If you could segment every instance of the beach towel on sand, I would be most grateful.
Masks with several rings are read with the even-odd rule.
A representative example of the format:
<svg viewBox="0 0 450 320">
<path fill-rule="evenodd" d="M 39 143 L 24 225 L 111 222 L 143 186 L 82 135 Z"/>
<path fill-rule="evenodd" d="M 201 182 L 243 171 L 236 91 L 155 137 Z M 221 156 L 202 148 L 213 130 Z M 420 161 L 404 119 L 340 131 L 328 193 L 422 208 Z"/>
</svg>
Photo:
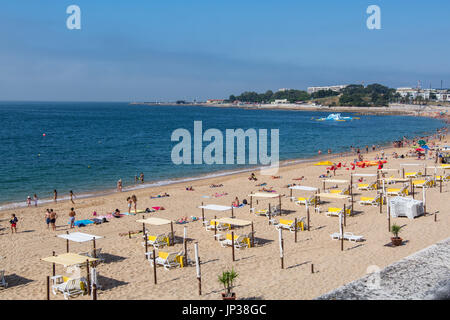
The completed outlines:
<svg viewBox="0 0 450 320">
<path fill-rule="evenodd" d="M 74 225 L 78 227 L 82 227 L 90 224 L 93 224 L 94 222 L 90 220 L 86 219 L 87 220 L 81 220 L 75 221 Z M 67 223 L 70 224 L 70 223 L 71 222 Z"/>
</svg>

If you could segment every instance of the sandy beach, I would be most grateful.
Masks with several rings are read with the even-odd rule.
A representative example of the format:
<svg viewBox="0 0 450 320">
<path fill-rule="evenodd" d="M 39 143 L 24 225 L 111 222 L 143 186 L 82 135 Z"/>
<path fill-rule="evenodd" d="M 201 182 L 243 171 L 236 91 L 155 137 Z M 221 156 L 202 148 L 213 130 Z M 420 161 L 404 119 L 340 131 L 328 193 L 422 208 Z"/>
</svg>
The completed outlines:
<svg viewBox="0 0 450 320">
<path fill-rule="evenodd" d="M 162 206 L 166 209 L 145 215 L 175 220 L 182 217 L 201 216 L 199 206 L 203 203 L 229 206 L 236 197 L 249 200 L 248 194 L 258 192 L 260 182 L 286 196 L 282 198 L 283 218 L 293 219 L 306 216 L 305 208 L 290 201 L 287 185 L 294 183 L 301 185 L 322 188 L 320 175 L 326 173 L 326 168 L 309 162 L 279 168 L 279 180 L 256 172 L 257 182 L 248 180 L 249 173 L 239 174 L 190 182 L 195 191 L 185 191 L 186 183 L 119 193 L 105 196 L 75 200 L 75 205 L 67 201 L 0 212 L 0 270 L 4 270 L 9 287 L 0 291 L 0 299 L 46 299 L 46 277 L 52 274 L 52 265 L 41 258 L 66 252 L 66 242 L 55 235 L 78 231 L 105 237 L 97 241 L 97 247 L 102 248 L 106 261 L 98 266 L 99 278 L 103 288 L 99 292 L 98 299 L 220 299 L 221 286 L 216 277 L 225 269 L 233 266 L 239 274 L 234 291 L 239 299 L 313 299 L 366 275 L 367 267 L 375 265 L 382 269 L 399 260 L 449 237 L 450 233 L 449 223 L 450 183 L 444 183 L 442 194 L 437 187 L 427 190 L 427 214 L 412 220 L 405 218 L 392 218 L 391 222 L 403 226 L 401 235 L 406 244 L 391 248 L 385 206 L 381 215 L 377 206 L 361 206 L 358 202 L 361 196 L 374 196 L 376 191 L 355 191 L 355 215 L 347 218 L 345 231 L 364 236 L 365 242 L 344 242 L 345 251 L 341 252 L 339 241 L 331 240 L 330 234 L 339 231 L 338 217 L 326 217 L 323 212 L 328 206 L 339 206 L 339 200 L 321 204 L 321 214 L 311 210 L 311 231 L 298 232 L 298 242 L 294 243 L 294 233 L 283 231 L 285 251 L 285 270 L 280 268 L 278 232 L 266 217 L 253 215 L 247 206 L 233 210 L 236 218 L 253 221 L 257 246 L 236 251 L 236 261 L 232 262 L 231 248 L 223 248 L 214 238 L 214 231 L 206 231 L 200 220 L 174 226 L 175 234 L 180 241 L 185 225 L 189 233 L 188 257 L 193 260 L 194 250 L 193 242 L 198 242 L 201 261 L 203 295 L 198 296 L 195 266 L 165 270 L 159 266 L 157 271 L 158 285 L 153 284 L 153 270 L 145 259 L 141 233 L 130 238 L 121 234 L 142 229 L 142 224 L 135 222 L 144 215 L 108 219 L 109 223 L 69 229 L 68 216 L 71 207 L 75 208 L 77 219 L 92 219 L 94 210 L 99 215 L 105 215 L 117 208 L 123 212 L 127 211 L 126 197 L 136 194 L 139 209 Z M 400 163 L 415 163 L 435 166 L 433 159 L 419 160 L 415 158 L 393 159 L 391 153 L 406 154 L 411 148 L 382 148 L 389 159 L 383 168 L 400 169 Z M 45 208 L 51 208 L 58 213 L 57 231 L 48 230 L 44 220 Z M 91 249 L 91 243 L 71 243 L 71 252 L 84 252 Z M 18 234 L 11 234 L 8 221 L 13 212 L 18 218 Z M 336 154 L 332 161 L 350 164 L 355 159 L 355 155 L 340 157 Z M 352 170 L 336 170 L 336 178 L 349 180 Z M 206 211 L 205 219 L 230 216 L 230 212 L 218 213 Z M 150 227 L 152 234 L 170 232 L 170 226 Z M 166 247 L 163 251 L 176 252 L 184 249 L 179 241 L 172 247 Z M 359 173 L 376 173 L 376 166 L 352 171 Z M 269 200 L 263 200 L 253 204 L 258 209 L 267 208 Z M 373 160 L 380 150 L 366 154 L 364 149 L 365 160 Z M 150 199 L 155 194 L 168 193 L 170 197 Z M 64 267 L 56 266 L 56 274 L 64 274 Z M 445 145 L 450 141 L 448 136 L 436 144 Z M 417 190 L 414 198 L 422 200 L 422 191 Z M 294 196 L 305 196 L 309 193 L 294 191 Z M 210 188 L 210 184 L 223 184 L 223 188 Z M 63 299 L 62 295 L 52 295 L 50 299 Z M 394 171 L 388 174 L 398 177 L 402 174 Z M 375 178 L 365 178 L 366 184 Z M 76 299 L 91 299 L 88 295 Z M 249 233 L 249 226 L 241 231 Z M 292 180 L 304 176 L 302 181 Z M 314 275 L 310 272 L 314 263 Z M 215 198 L 216 193 L 225 195 Z M 429 175 L 435 171 L 428 168 Z M 277 204 L 278 198 L 270 203 Z M 434 214 L 438 211 L 437 222 Z"/>
</svg>

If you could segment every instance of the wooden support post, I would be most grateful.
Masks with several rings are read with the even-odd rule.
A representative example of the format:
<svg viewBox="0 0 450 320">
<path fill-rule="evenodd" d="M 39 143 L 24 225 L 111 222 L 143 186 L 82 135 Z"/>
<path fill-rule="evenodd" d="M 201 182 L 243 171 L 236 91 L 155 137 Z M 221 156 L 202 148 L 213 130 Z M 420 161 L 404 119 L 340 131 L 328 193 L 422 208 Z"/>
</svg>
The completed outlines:
<svg viewBox="0 0 450 320">
<path fill-rule="evenodd" d="M 217 216 L 214 216 L 214 235 L 218 234 L 217 233 Z"/>
<path fill-rule="evenodd" d="M 47 281 L 46 296 L 47 300 L 50 300 L 50 276 L 47 276 Z"/>
<path fill-rule="evenodd" d="M 435 212 L 434 217 L 434 222 L 437 222 L 437 212 Z"/>
<path fill-rule="evenodd" d="M 323 180 L 323 187 L 324 193 L 326 191 L 325 182 L 325 180 Z"/>
<path fill-rule="evenodd" d="M 314 264 L 311 264 L 311 273 L 314 274 Z"/>
<path fill-rule="evenodd" d="M 231 205 L 231 211 L 232 215 L 231 218 L 234 218 L 234 211 L 233 202 Z"/>
<path fill-rule="evenodd" d="M 414 200 L 415 198 L 415 187 L 413 183 L 412 185 L 412 196 Z M 411 182 L 412 184 L 412 180 L 411 178 Z"/>
<path fill-rule="evenodd" d="M 91 240 L 93 240 L 93 254 L 94 258 L 97 258 L 96 249 L 96 242 L 95 237 Z"/>
<path fill-rule="evenodd" d="M 204 214 L 204 208 L 202 208 L 202 221 L 206 220 L 205 219 Z M 203 201 L 201 205 L 204 206 L 204 205 Z"/>
<path fill-rule="evenodd" d="M 293 191 L 294 190 L 290 189 L 290 199 L 292 203 L 293 201 L 293 197 L 292 199 L 293 195 Z"/>
<path fill-rule="evenodd" d="M 271 205 L 269 202 L 269 222 L 268 222 L 270 226 L 271 214 Z"/>
<path fill-rule="evenodd" d="M 174 239 L 175 241 L 174 237 L 173 222 L 172 220 L 171 223 L 171 237 L 170 246 L 174 246 Z"/>
<path fill-rule="evenodd" d="M 145 252 L 144 258 L 147 259 L 148 248 L 148 244 L 147 237 L 144 236 Z"/>
<path fill-rule="evenodd" d="M 234 263 L 235 259 L 235 253 L 234 238 L 234 231 L 231 232 L 232 244 L 232 260 Z"/>
<path fill-rule="evenodd" d="M 157 282 L 157 278 L 156 263 L 156 253 L 154 248 L 153 250 L 153 261 L 154 277 L 154 283 L 156 286 Z"/>
<path fill-rule="evenodd" d="M 66 252 L 69 253 L 69 239 L 66 239 Z M 69 233 L 67 230 L 66 232 L 67 236 Z"/>
<path fill-rule="evenodd" d="M 442 182 L 444 175 L 442 175 L 440 181 L 440 193 L 442 193 Z"/>
<path fill-rule="evenodd" d="M 404 180 L 405 176 L 405 170 L 403 166 L 402 171 L 402 177 Z"/>
<path fill-rule="evenodd" d="M 86 276 L 87 282 L 87 290 L 89 295 L 91 295 L 91 285 L 90 272 L 89 259 L 87 259 L 86 262 L 86 266 L 87 278 Z"/>
<path fill-rule="evenodd" d="M 94 283 L 92 287 L 93 287 L 92 290 L 92 300 L 97 300 L 97 287 L 95 283 Z"/>
<path fill-rule="evenodd" d="M 346 205 L 344 202 L 344 207 L 342 208 L 344 209 L 343 212 L 344 210 L 343 215 L 344 226 L 346 226 Z"/>
<path fill-rule="evenodd" d="M 294 223 L 295 229 L 294 228 L 295 232 L 294 230 L 295 233 L 295 243 L 297 243 L 297 218 L 295 218 L 295 225 Z"/>
<path fill-rule="evenodd" d="M 307 208 L 307 228 L 309 232 L 310 230 L 310 220 L 309 205 Z"/>
<path fill-rule="evenodd" d="M 195 243 L 194 246 L 195 252 L 196 270 L 198 282 L 199 295 L 203 294 L 202 293 L 201 288 L 201 275 L 200 264 L 200 260 L 198 252 L 198 243 Z"/>
<path fill-rule="evenodd" d="M 56 267 L 55 263 L 53 263 L 52 268 L 53 276 L 57 275 L 56 274 Z M 53 256 L 55 256 L 56 255 L 54 250 L 53 252 Z"/>
<path fill-rule="evenodd" d="M 252 232 L 251 235 L 252 233 L 251 244 L 252 249 L 254 246 L 254 225 L 252 220 L 251 228 Z"/>
<path fill-rule="evenodd" d="M 131 238 L 131 232 L 130 230 L 128 234 L 129 238 L 130 240 Z"/>
<path fill-rule="evenodd" d="M 379 175 L 379 171 L 377 168 L 377 180 L 376 185 L 377 191 L 379 188 L 379 179 L 380 179 Z"/>
<path fill-rule="evenodd" d="M 250 213 L 251 213 L 253 206 L 252 205 L 252 201 L 253 197 L 251 195 L 250 197 Z"/>
<path fill-rule="evenodd" d="M 384 196 L 385 196 L 383 192 L 381 193 L 380 204 L 380 214 L 382 213 L 382 209 L 384 200 Z"/>
<path fill-rule="evenodd" d="M 283 253 L 282 252 L 281 263 L 281 268 L 284 269 L 284 239 L 281 239 L 281 245 L 282 251 Z"/>
<path fill-rule="evenodd" d="M 281 195 L 279 195 L 279 203 L 280 217 L 282 214 L 281 199 Z"/>
</svg>

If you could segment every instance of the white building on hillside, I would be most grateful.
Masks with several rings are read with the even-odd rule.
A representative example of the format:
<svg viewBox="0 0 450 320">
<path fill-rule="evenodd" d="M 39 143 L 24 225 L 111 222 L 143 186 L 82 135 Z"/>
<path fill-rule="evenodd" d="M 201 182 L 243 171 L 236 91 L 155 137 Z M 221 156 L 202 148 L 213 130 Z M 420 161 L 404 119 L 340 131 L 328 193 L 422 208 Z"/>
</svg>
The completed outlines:
<svg viewBox="0 0 450 320">
<path fill-rule="evenodd" d="M 334 85 L 336 86 L 331 86 L 313 87 L 308 87 L 307 92 L 310 94 L 320 91 L 324 91 L 331 90 L 337 92 L 339 92 L 347 87 L 349 85 Z"/>
</svg>

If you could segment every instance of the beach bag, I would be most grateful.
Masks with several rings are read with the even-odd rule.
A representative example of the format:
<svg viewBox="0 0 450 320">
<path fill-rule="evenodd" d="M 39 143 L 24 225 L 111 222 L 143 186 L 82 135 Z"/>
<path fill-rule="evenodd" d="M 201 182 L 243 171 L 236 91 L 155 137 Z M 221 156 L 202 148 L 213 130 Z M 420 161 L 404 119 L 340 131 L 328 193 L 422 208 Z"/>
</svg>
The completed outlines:
<svg viewBox="0 0 450 320">
<path fill-rule="evenodd" d="M 248 203 L 246 199 L 243 199 L 242 203 L 246 205 L 248 204 L 246 203 Z"/>
</svg>

